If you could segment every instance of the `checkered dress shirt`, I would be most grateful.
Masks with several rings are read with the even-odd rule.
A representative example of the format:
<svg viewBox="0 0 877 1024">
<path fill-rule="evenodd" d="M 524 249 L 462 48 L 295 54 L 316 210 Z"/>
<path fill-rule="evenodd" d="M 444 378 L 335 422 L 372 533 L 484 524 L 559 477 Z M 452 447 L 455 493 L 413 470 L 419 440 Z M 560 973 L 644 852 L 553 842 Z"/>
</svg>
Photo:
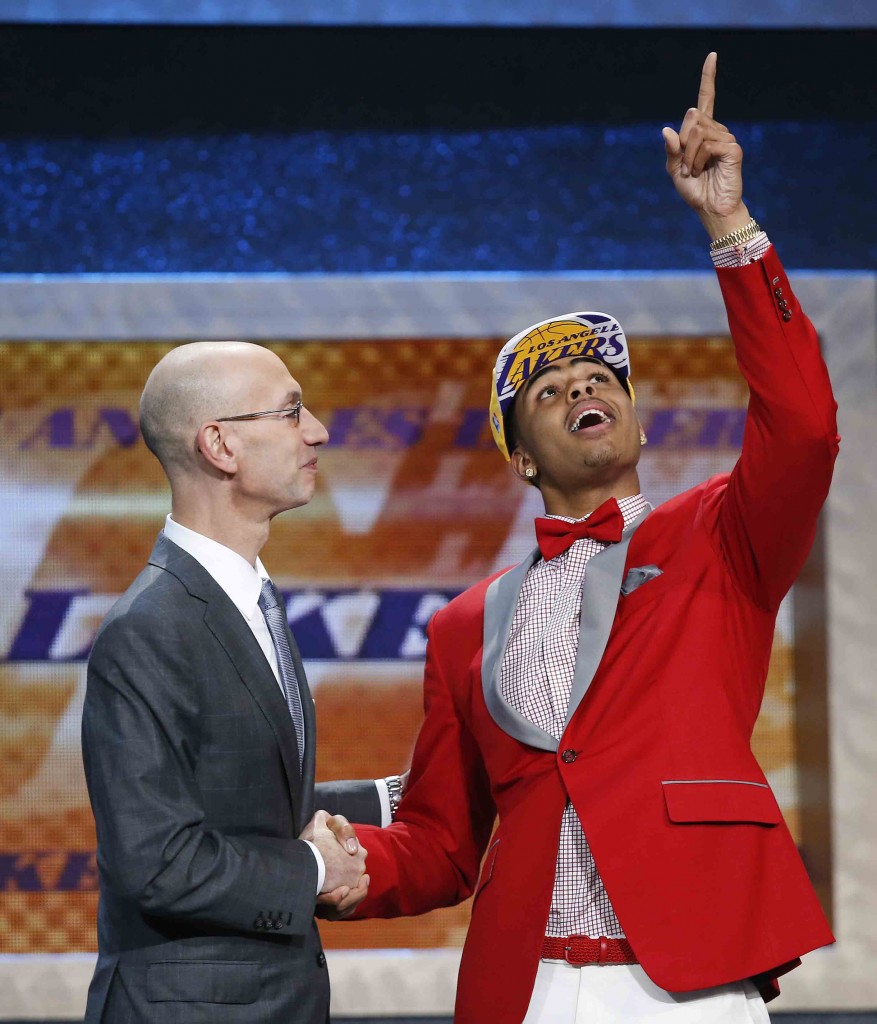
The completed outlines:
<svg viewBox="0 0 877 1024">
<path fill-rule="evenodd" d="M 727 268 L 744 266 L 762 258 L 771 244 L 766 233 L 761 231 L 746 243 L 736 246 L 726 246 L 711 253 L 712 262 L 716 268 Z"/>
<path fill-rule="evenodd" d="M 588 538 L 576 542 L 564 553 L 549 561 L 539 560 L 529 570 L 521 590 L 501 668 L 501 686 L 504 699 L 522 715 L 559 740 L 564 730 L 577 652 L 582 584 L 589 559 L 608 545 Z M 572 804 L 568 802 L 562 817 L 553 893 L 546 934 L 553 937 L 577 934 L 621 938 L 624 934 L 599 875 L 585 835 Z M 710 254 L 715 268 L 742 267 L 763 257 L 771 243 L 763 231 L 745 245 L 725 247 Z M 649 507 L 641 494 L 618 501 L 626 527 Z"/>
<path fill-rule="evenodd" d="M 587 537 L 574 543 L 567 551 L 548 562 L 540 559 L 528 571 L 519 597 L 501 669 L 502 695 L 514 709 L 559 740 L 564 730 L 577 652 L 582 585 L 588 560 L 608 545 Z M 555 936 L 582 934 L 594 937 L 623 937 L 623 932 L 602 883 L 583 830 L 572 804 L 568 802 L 562 818 L 554 887 L 546 935 Z M 641 494 L 618 501 L 626 526 L 650 507 Z"/>
</svg>

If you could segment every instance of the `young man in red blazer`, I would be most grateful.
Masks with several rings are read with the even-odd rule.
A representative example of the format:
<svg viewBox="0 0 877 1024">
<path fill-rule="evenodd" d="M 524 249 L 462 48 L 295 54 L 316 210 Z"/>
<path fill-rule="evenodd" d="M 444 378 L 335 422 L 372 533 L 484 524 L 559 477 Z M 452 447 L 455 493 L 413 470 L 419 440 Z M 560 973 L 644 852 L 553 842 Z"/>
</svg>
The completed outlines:
<svg viewBox="0 0 877 1024">
<path fill-rule="evenodd" d="M 776 977 L 797 965 L 800 954 L 834 941 L 772 792 L 749 746 L 762 698 L 777 611 L 808 553 L 838 448 L 834 400 L 814 329 L 802 312 L 774 250 L 742 202 L 741 148 L 713 117 L 716 55 L 704 64 L 697 107 L 687 111 L 680 130 L 664 129 L 667 169 L 679 194 L 698 214 L 708 234 L 741 371 L 750 387 L 743 451 L 735 467 L 653 510 L 640 494 L 636 465 L 645 439 L 636 415 L 626 339 L 612 316 L 572 313 L 536 325 L 509 341 L 497 361 L 490 411 L 495 440 L 519 478 L 539 486 L 548 516 L 536 522 L 539 547 L 522 564 L 463 593 L 431 620 L 425 680 L 426 716 L 415 750 L 408 789 L 391 828 L 358 830 L 369 851 L 370 889 L 358 916 L 409 916 L 476 895 L 459 977 L 455 1020 L 461 1024 L 666 1021 L 718 1024 L 767 1020 L 763 999 L 777 993 Z"/>
</svg>

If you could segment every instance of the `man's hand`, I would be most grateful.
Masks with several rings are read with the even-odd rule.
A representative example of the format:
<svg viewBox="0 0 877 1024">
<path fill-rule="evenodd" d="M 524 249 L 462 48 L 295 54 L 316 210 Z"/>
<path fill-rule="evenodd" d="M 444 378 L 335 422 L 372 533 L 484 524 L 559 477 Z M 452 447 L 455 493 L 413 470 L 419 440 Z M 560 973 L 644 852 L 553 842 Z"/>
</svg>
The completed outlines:
<svg viewBox="0 0 877 1024">
<path fill-rule="evenodd" d="M 363 874 L 357 886 L 351 889 L 346 886 L 342 886 L 331 892 L 321 894 L 317 897 L 316 916 L 322 919 L 337 921 L 349 916 L 367 895 L 370 878 L 368 874 Z"/>
<path fill-rule="evenodd" d="M 325 811 L 319 810 L 305 828 L 299 838 L 313 842 L 323 858 L 326 870 L 322 893 L 333 893 L 340 889 L 355 890 L 361 884 L 367 852 L 356 839 L 354 829 L 342 815 L 331 816 Z"/>
<path fill-rule="evenodd" d="M 714 51 L 708 55 L 703 67 L 697 105 L 687 111 L 679 133 L 667 126 L 662 130 L 667 155 L 666 168 L 681 198 L 697 211 L 710 236 L 714 239 L 746 225 L 751 218 L 748 210 L 742 200 L 742 149 L 727 127 L 713 119 L 717 55 Z"/>
</svg>

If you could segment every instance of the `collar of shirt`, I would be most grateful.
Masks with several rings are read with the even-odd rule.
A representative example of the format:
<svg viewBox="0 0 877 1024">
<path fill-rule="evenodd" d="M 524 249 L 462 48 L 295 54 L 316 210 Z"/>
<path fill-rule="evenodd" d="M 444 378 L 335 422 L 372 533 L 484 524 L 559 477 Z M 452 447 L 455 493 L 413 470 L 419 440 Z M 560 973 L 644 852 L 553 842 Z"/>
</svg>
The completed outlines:
<svg viewBox="0 0 877 1024">
<path fill-rule="evenodd" d="M 618 505 L 623 517 L 625 528 L 645 511 L 652 507 L 642 494 L 638 494 L 618 500 Z M 586 521 L 592 513 L 579 518 L 573 518 L 565 516 L 545 513 L 544 518 L 556 519 L 570 523 Z"/>
<path fill-rule="evenodd" d="M 618 500 L 618 504 L 623 518 L 625 529 L 647 510 L 651 510 L 652 506 L 640 493 Z M 545 564 L 555 571 L 560 569 L 565 563 L 571 551 L 586 542 L 590 544 L 598 543 L 600 549 L 606 545 L 604 543 L 591 541 L 586 538 L 576 542 L 565 552 Z M 557 519 L 571 524 L 589 519 L 590 514 L 578 519 L 560 515 L 553 515 L 545 514 L 545 518 Z"/>
<path fill-rule="evenodd" d="M 254 568 L 241 555 L 224 545 L 179 524 L 168 514 L 163 532 L 167 538 L 197 560 L 227 595 L 248 622 L 261 613 L 258 604 L 263 579 L 270 578 L 257 556 Z"/>
</svg>

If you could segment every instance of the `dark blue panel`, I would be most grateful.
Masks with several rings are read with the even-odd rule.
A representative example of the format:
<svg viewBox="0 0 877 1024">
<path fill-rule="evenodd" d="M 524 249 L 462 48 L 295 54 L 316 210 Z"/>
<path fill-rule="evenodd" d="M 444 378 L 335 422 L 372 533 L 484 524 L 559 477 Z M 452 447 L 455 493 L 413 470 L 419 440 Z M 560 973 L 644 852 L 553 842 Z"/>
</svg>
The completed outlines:
<svg viewBox="0 0 877 1024">
<path fill-rule="evenodd" d="M 0 196 L 7 225 L 0 249 L 0 272 L 324 272 L 669 269 L 698 269 L 707 265 L 702 228 L 676 197 L 664 175 L 659 123 L 611 129 L 601 126 L 563 126 L 535 129 L 299 132 L 281 135 L 234 135 L 161 139 L 12 141 L 0 144 Z M 877 209 L 868 172 L 877 157 L 877 123 L 771 123 L 737 126 L 746 154 L 747 201 L 781 247 L 788 265 L 807 268 L 872 269 L 877 261 Z"/>
<path fill-rule="evenodd" d="M 140 24 L 217 24 L 512 25 L 714 25 L 762 26 L 769 25 L 875 25 L 875 14 L 859 0 L 731 0 L 715 7 L 678 0 L 616 0 L 611 4 L 592 5 L 565 0 L 447 0 L 441 3 L 418 0 L 348 0 L 327 5 L 324 0 L 190 0 L 185 4 L 169 0 L 6 0 L 3 17 L 14 21 Z"/>
</svg>

